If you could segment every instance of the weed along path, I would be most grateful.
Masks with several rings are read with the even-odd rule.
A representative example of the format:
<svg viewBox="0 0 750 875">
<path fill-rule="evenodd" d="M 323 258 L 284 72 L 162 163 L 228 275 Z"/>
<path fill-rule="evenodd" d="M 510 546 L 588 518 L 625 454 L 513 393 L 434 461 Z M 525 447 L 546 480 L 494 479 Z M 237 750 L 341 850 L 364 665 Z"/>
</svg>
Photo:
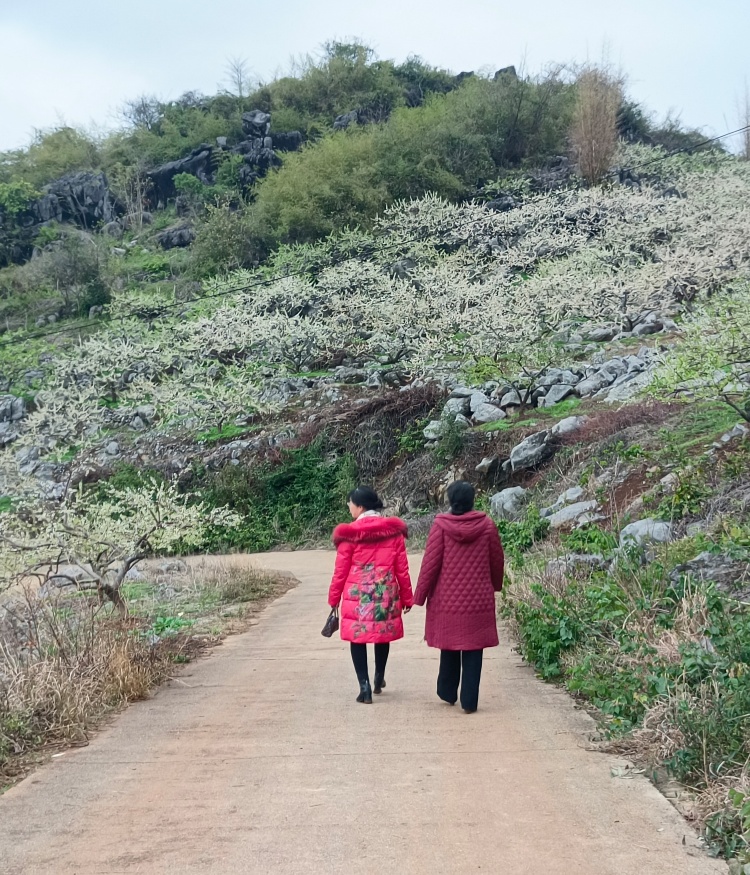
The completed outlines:
<svg viewBox="0 0 750 875">
<path fill-rule="evenodd" d="M 378 875 L 384 872 L 457 875 L 480 872 L 493 875 L 704 875 L 728 871 L 723 863 L 706 857 L 683 819 L 645 778 L 616 778 L 618 759 L 586 750 L 593 724 L 564 693 L 537 680 L 505 641 L 487 654 L 479 711 L 469 716 L 438 701 L 434 694 L 437 654 L 422 643 L 423 612 L 417 608 L 406 618 L 407 638 L 393 646 L 386 691 L 369 707 L 354 702 L 357 688 L 346 645 L 320 637 L 333 553 L 310 551 L 228 559 L 293 573 L 301 583 L 266 609 L 250 632 L 231 638 L 209 658 L 197 661 L 148 701 L 131 706 L 85 748 L 66 751 L 0 798 L 0 873 L 106 875 L 117 873 L 236 873 Z"/>
</svg>

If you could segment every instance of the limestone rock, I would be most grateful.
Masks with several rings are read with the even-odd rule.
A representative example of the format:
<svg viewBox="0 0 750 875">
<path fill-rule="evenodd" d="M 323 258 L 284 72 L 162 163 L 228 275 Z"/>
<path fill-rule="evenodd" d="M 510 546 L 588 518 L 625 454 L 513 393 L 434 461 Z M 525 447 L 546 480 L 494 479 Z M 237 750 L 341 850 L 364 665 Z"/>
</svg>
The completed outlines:
<svg viewBox="0 0 750 875">
<path fill-rule="evenodd" d="M 475 409 L 473 416 L 476 423 L 488 423 L 498 421 L 506 418 L 505 412 L 495 405 L 487 403 L 482 403 Z"/>
<path fill-rule="evenodd" d="M 507 488 L 493 495 L 490 500 L 490 511 L 492 516 L 497 519 L 515 520 L 522 516 L 527 494 L 527 490 L 519 486 Z"/>
<path fill-rule="evenodd" d="M 548 444 L 549 431 L 545 430 L 528 437 L 512 449 L 510 455 L 511 470 L 516 471 L 534 467 L 550 458 L 555 450 Z"/>
<path fill-rule="evenodd" d="M 594 500 L 578 502 L 568 505 L 557 511 L 548 517 L 551 529 L 556 529 L 575 522 L 583 515 L 596 510 L 599 504 Z"/>
<path fill-rule="evenodd" d="M 581 429 L 587 421 L 587 417 L 583 416 L 572 416 L 562 419 L 553 426 L 551 430 L 551 436 L 558 437 L 573 433 Z"/>
<path fill-rule="evenodd" d="M 538 407 L 541 408 L 551 407 L 573 394 L 575 390 L 573 386 L 562 384 L 551 385 L 547 390 L 546 395 L 538 399 Z"/>
<path fill-rule="evenodd" d="M 642 546 L 653 543 L 666 543 L 672 540 L 673 536 L 672 525 L 668 522 L 656 520 L 652 518 L 646 518 L 627 525 L 620 533 L 620 547 L 633 546 Z"/>
</svg>

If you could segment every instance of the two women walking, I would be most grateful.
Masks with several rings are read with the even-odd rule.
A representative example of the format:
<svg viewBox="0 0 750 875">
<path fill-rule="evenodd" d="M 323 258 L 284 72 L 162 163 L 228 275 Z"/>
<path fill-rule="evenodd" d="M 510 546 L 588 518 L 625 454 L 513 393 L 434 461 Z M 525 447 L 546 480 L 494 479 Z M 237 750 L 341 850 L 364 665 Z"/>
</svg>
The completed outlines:
<svg viewBox="0 0 750 875">
<path fill-rule="evenodd" d="M 498 645 L 494 594 L 503 587 L 503 553 L 498 531 L 488 515 L 474 510 L 474 489 L 468 482 L 458 481 L 447 489 L 451 512 L 438 515 L 430 531 L 416 591 L 413 595 L 405 546 L 407 527 L 401 519 L 380 515 L 383 505 L 374 490 L 364 486 L 349 493 L 349 509 L 354 522 L 337 526 L 332 536 L 338 553 L 327 602 L 334 609 L 341 603 L 341 638 L 350 642 L 352 660 L 360 686 L 357 702 L 372 703 L 372 693 L 380 694 L 385 686 L 385 670 L 391 642 L 404 636 L 402 614 L 408 612 L 414 604 L 427 605 L 425 636 L 428 645 L 442 650 L 436 694 L 452 706 L 459 698 L 465 712 L 476 711 L 484 648 Z M 375 671 L 371 687 L 366 644 L 374 643 Z"/>
</svg>

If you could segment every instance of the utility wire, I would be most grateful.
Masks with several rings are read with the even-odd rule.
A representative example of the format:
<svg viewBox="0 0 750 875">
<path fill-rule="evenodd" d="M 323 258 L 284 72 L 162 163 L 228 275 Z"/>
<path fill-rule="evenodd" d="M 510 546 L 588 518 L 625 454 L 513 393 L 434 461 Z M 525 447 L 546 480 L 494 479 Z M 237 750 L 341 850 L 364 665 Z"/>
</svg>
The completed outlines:
<svg viewBox="0 0 750 875">
<path fill-rule="evenodd" d="M 55 329 L 29 333 L 21 337 L 0 341 L 0 349 L 38 339 L 84 330 L 125 320 L 139 313 L 139 309 L 135 308 L 125 313 L 110 319 L 89 320 Z M 682 153 L 692 152 L 705 146 L 744 132 L 750 130 L 750 124 L 742 127 L 704 140 L 699 143 L 673 150 L 665 154 L 639 163 L 626 168 L 617 168 L 605 174 L 602 179 L 620 176 L 663 161 Z M 244 285 L 230 288 L 215 293 L 202 296 L 201 301 L 238 294 L 275 283 L 282 279 L 309 276 L 309 270 L 300 270 L 280 276 L 276 276 Z M 374 251 L 379 254 L 394 249 L 399 249 L 411 243 L 423 242 L 430 235 L 410 239 L 403 238 L 393 243 L 378 247 Z M 318 268 L 318 272 L 350 261 L 359 259 L 367 252 L 363 249 L 354 254 L 332 260 L 327 264 Z M 159 307 L 152 318 L 159 318 L 171 310 L 183 307 L 190 302 L 176 302 L 172 304 L 165 304 Z M 576 189 L 569 188 L 562 190 L 552 190 L 535 199 L 533 203 L 538 203 L 550 198 L 567 194 Z M 488 216 L 481 216 L 455 225 L 451 230 L 459 230 L 474 224 L 487 220 Z"/>
</svg>

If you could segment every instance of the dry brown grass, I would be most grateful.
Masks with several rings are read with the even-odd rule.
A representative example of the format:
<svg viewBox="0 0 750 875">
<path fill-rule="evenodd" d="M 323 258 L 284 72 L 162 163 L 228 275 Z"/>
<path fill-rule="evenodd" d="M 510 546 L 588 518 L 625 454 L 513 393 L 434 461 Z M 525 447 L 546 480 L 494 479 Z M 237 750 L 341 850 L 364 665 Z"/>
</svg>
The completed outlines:
<svg viewBox="0 0 750 875">
<path fill-rule="evenodd" d="M 196 568 L 177 575 L 156 575 L 156 591 L 168 590 L 167 602 L 155 600 L 142 615 L 120 620 L 106 614 L 95 597 L 69 591 L 41 593 L 31 585 L 0 610 L 0 786 L 19 778 L 49 746 L 87 743 L 91 731 L 112 711 L 145 697 L 175 671 L 175 663 L 185 662 L 219 641 L 223 635 L 246 628 L 248 616 L 294 584 L 291 580 L 271 577 L 259 571 L 216 562 L 208 568 Z M 178 614 L 180 605 L 203 605 L 206 623 L 183 627 L 166 634 L 154 635 L 154 618 Z"/>
<path fill-rule="evenodd" d="M 605 66 L 588 65 L 582 70 L 577 79 L 577 99 L 571 136 L 581 175 L 590 185 L 600 181 L 610 169 L 617 146 L 617 113 L 622 101 L 623 81 L 612 69 Z"/>
</svg>

